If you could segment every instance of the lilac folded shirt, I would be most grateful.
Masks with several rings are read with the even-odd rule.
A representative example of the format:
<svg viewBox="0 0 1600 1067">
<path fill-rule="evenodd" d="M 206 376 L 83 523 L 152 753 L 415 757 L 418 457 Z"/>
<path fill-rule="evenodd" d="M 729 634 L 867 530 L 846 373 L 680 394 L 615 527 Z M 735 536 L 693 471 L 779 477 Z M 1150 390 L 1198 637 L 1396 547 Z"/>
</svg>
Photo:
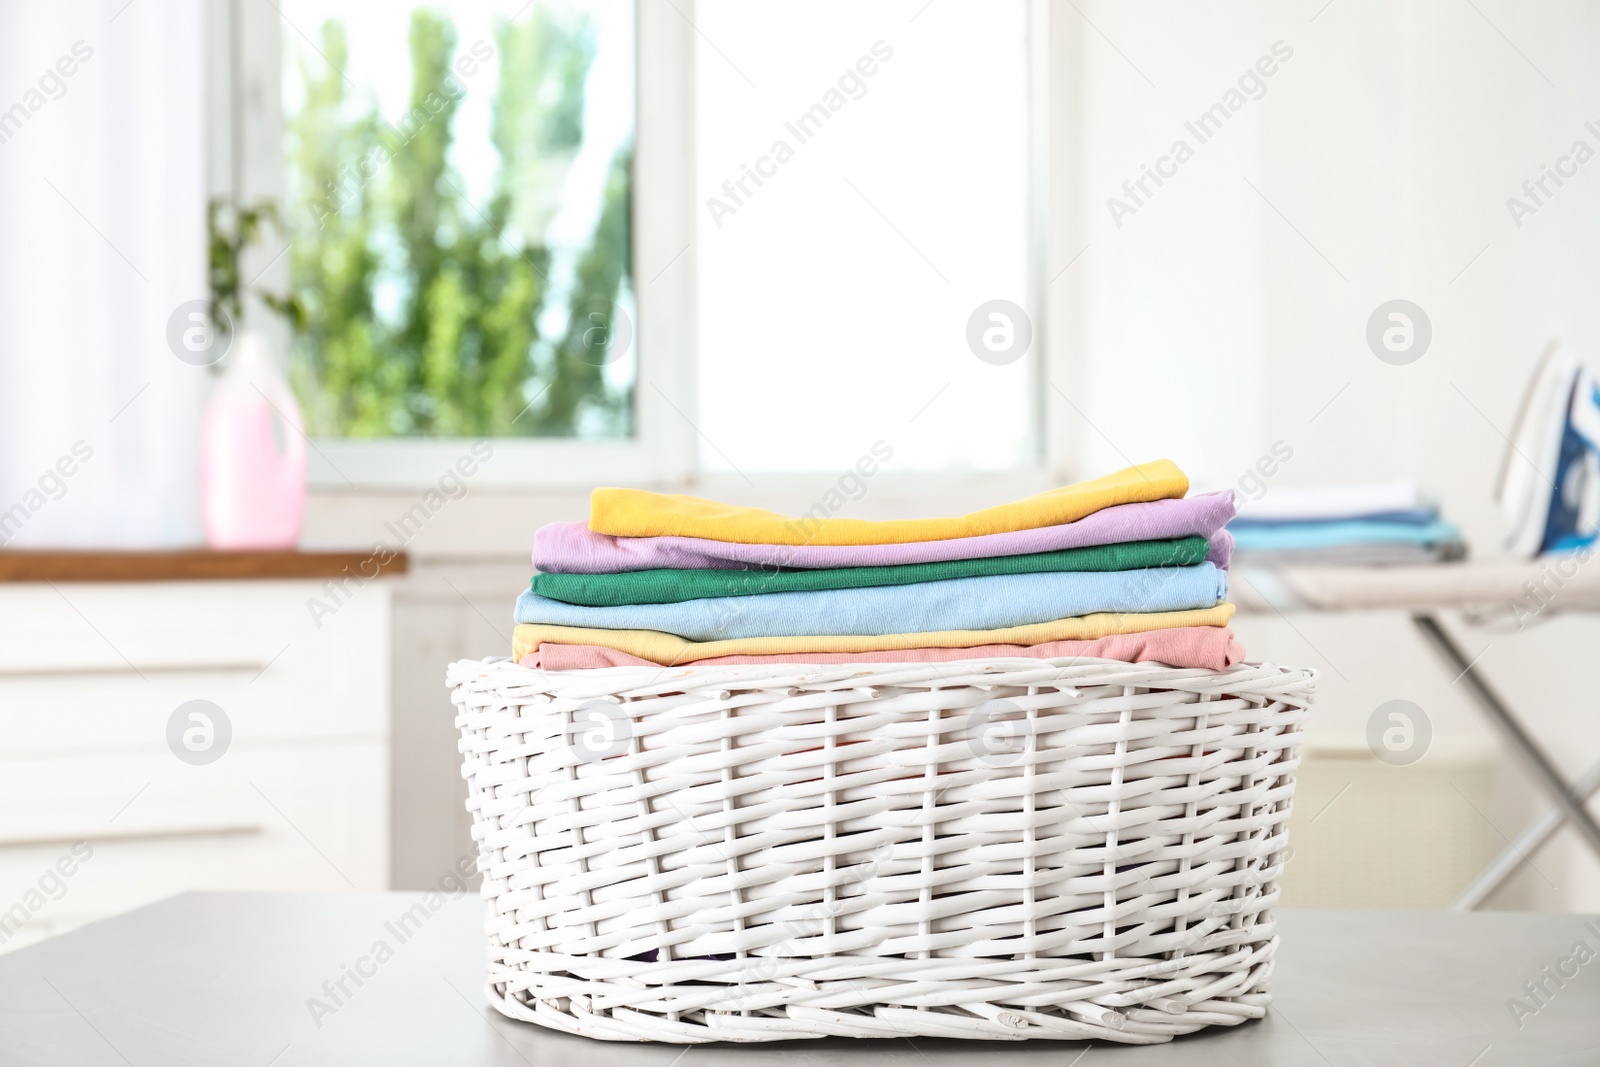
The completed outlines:
<svg viewBox="0 0 1600 1067">
<path fill-rule="evenodd" d="M 1211 541 L 1207 559 L 1223 570 L 1228 566 L 1233 541 L 1224 527 L 1236 513 L 1232 490 L 1184 498 L 1114 505 L 1071 523 L 1035 529 L 937 541 L 897 544 L 849 546 L 783 546 L 733 543 L 679 536 L 624 537 L 594 533 L 584 523 L 562 522 L 548 524 L 536 531 L 532 560 L 536 570 L 549 573 L 602 574 L 661 568 L 686 569 L 747 569 L 763 567 L 824 568 L 892 565 L 1007 556 L 1134 541 L 1205 536 Z"/>
</svg>

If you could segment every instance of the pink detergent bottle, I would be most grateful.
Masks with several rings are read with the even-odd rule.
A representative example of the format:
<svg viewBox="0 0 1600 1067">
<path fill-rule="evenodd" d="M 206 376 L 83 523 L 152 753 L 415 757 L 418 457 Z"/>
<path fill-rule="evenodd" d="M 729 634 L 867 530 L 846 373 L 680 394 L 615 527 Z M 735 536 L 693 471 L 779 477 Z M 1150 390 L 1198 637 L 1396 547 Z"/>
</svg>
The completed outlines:
<svg viewBox="0 0 1600 1067">
<path fill-rule="evenodd" d="M 203 418 L 201 461 L 202 507 L 208 543 L 215 550 L 294 549 L 302 528 L 306 491 L 306 448 L 301 411 L 284 376 L 278 371 L 264 337 L 247 331 L 241 334 L 229 364 L 209 398 Z"/>
</svg>

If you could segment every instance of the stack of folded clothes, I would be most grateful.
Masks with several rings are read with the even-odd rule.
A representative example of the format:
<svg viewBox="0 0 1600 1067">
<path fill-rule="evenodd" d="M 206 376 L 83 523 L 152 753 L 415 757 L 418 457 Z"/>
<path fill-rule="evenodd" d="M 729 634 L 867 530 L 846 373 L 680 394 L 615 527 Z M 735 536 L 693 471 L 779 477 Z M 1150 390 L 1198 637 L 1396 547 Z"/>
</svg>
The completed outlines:
<svg viewBox="0 0 1600 1067">
<path fill-rule="evenodd" d="M 1272 490 L 1260 500 L 1244 504 L 1239 515 L 1228 524 L 1243 563 L 1266 566 L 1291 565 L 1327 565 L 1422 564 L 1461 559 L 1466 549 L 1455 525 L 1441 519 L 1437 508 L 1410 482 L 1385 484 Z"/>
<path fill-rule="evenodd" d="M 1233 542 L 1224 527 L 1235 512 L 1232 491 L 1186 498 L 1188 478 L 1164 459 L 957 518 L 869 521 L 826 515 L 792 519 L 762 510 L 627 489 L 595 489 L 588 523 L 553 523 L 537 531 L 533 560 L 538 572 L 516 605 L 514 655 L 525 666 L 549 670 L 633 665 L 918 662 L 997 657 L 1088 657 L 1222 670 L 1244 657 L 1229 627 L 1226 572 Z"/>
</svg>

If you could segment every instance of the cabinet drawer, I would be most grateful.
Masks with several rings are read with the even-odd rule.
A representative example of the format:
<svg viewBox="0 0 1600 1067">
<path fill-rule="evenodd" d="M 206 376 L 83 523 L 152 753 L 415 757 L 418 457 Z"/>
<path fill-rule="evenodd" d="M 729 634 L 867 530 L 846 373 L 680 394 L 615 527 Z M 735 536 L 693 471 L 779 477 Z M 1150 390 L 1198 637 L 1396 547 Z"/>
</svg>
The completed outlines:
<svg viewBox="0 0 1600 1067">
<path fill-rule="evenodd" d="M 389 590 L 383 582 L 367 582 L 336 611 L 313 618 L 306 602 L 333 603 L 319 584 L 305 581 L 0 586 L 0 753 L 164 743 L 166 720 L 180 704 L 199 698 L 219 705 L 230 719 L 236 742 L 343 736 L 386 736 L 388 729 L 389 664 Z"/>
<path fill-rule="evenodd" d="M 0 760 L 0 951 L 56 930 L 124 911 L 189 890 L 370 890 L 386 888 L 388 867 L 387 746 L 379 740 L 296 744 L 235 745 L 213 764 L 197 767 L 180 762 L 167 751 Z"/>
</svg>

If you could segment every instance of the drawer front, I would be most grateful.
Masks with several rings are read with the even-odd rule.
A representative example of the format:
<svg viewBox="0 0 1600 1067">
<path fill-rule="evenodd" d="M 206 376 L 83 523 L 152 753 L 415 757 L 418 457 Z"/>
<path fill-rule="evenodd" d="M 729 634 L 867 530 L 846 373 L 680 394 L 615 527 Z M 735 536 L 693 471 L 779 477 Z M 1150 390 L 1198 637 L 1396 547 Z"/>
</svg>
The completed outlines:
<svg viewBox="0 0 1600 1067">
<path fill-rule="evenodd" d="M 385 582 L 369 582 L 347 595 L 339 607 L 323 586 L 309 581 L 120 584 L 23 584 L 0 587 L 0 754 L 163 744 L 168 720 L 179 705 L 197 699 L 215 703 L 229 719 L 235 743 L 357 736 L 380 737 L 388 734 L 390 595 Z"/>
<path fill-rule="evenodd" d="M 191 890 L 379 890 L 388 880 L 388 753 L 382 741 L 235 746 L 213 765 L 191 767 L 164 751 L 0 759 L 0 952 L 47 934 Z"/>
</svg>

